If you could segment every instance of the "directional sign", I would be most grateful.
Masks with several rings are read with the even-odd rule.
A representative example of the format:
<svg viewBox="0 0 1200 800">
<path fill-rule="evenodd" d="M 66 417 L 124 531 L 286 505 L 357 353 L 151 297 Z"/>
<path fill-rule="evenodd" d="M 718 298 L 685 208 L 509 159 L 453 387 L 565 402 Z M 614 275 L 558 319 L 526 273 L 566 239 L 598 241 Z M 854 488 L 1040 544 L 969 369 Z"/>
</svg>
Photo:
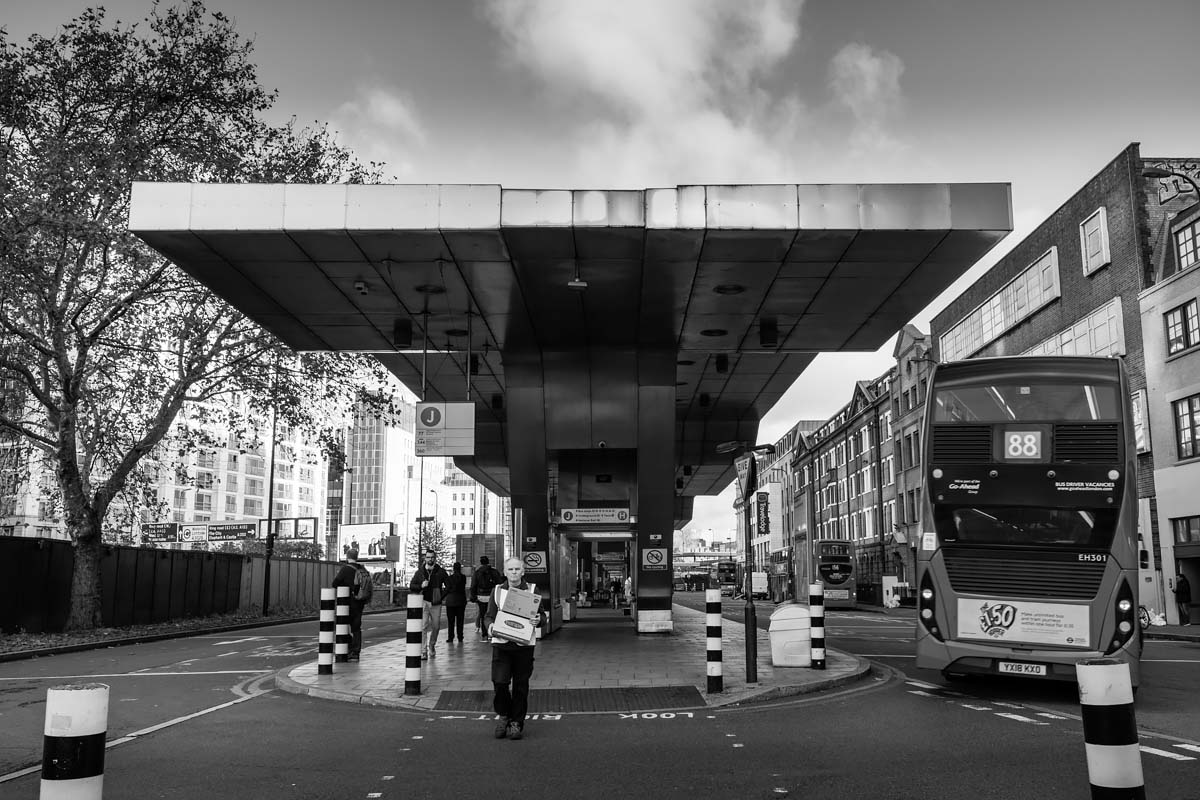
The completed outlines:
<svg viewBox="0 0 1200 800">
<path fill-rule="evenodd" d="M 644 548 L 642 551 L 642 569 L 646 571 L 665 571 L 668 567 L 668 548 Z"/>
<path fill-rule="evenodd" d="M 208 541 L 208 536 L 207 525 L 203 524 L 195 524 L 193 525 L 181 525 L 180 530 L 180 541 L 196 543 Z"/>
<path fill-rule="evenodd" d="M 473 455 L 475 440 L 475 412 L 473 402 L 457 403 L 418 403 L 416 407 L 415 454 L 419 457 L 428 457 L 462 455 Z"/>
<path fill-rule="evenodd" d="M 630 522 L 629 508 L 584 508 L 582 509 L 561 509 L 559 518 L 560 524 L 583 524 L 587 525 L 604 524 L 626 524 Z"/>
<path fill-rule="evenodd" d="M 178 540 L 178 534 L 179 524 L 171 522 L 169 523 L 142 523 L 141 530 L 144 542 L 174 542 Z"/>
<path fill-rule="evenodd" d="M 256 535 L 257 525 L 254 521 L 245 523 L 210 523 L 207 526 L 209 541 L 231 541 L 252 538 Z"/>
<path fill-rule="evenodd" d="M 527 572 L 543 572 L 547 571 L 547 560 L 545 551 L 527 551 L 522 557 Z"/>
</svg>

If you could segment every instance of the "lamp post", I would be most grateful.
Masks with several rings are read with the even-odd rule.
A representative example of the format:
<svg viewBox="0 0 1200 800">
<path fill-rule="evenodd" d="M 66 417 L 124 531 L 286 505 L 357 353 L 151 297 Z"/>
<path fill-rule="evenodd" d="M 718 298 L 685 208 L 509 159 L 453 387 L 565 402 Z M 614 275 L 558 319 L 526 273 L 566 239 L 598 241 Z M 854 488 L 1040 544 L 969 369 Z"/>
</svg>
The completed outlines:
<svg viewBox="0 0 1200 800">
<path fill-rule="evenodd" d="M 745 532 L 745 550 L 744 585 L 745 597 L 744 614 L 745 638 L 746 683 L 757 683 L 757 618 L 753 595 L 752 579 L 754 568 L 751 525 L 751 494 L 757 487 L 757 455 L 762 454 L 775 454 L 774 445 L 753 445 L 743 441 L 731 441 L 719 444 L 715 450 L 720 455 L 741 450 L 745 452 L 738 458 L 745 459 L 744 465 L 740 472 Z"/>
</svg>

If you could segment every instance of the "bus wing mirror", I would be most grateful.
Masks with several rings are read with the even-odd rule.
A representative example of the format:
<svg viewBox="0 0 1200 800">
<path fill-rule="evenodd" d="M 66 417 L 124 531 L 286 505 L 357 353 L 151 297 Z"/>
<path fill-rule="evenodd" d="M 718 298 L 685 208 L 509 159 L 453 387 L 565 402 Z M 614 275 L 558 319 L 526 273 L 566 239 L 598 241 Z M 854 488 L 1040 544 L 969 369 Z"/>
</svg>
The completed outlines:
<svg viewBox="0 0 1200 800">
<path fill-rule="evenodd" d="M 1143 549 L 1139 551 L 1139 567 L 1142 569 L 1148 569 L 1150 565 L 1149 560 L 1149 551 Z"/>
</svg>

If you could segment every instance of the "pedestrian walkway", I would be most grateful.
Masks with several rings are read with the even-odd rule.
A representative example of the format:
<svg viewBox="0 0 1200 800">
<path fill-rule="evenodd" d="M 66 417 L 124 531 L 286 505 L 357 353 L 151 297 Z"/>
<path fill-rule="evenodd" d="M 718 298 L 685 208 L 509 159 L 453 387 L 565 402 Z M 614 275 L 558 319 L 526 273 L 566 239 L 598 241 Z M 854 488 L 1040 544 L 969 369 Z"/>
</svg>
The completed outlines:
<svg viewBox="0 0 1200 800">
<path fill-rule="evenodd" d="M 814 692 L 853 683 L 866 677 L 871 667 L 865 659 L 829 648 L 825 670 L 772 666 L 768 632 L 757 630 L 757 682 L 746 683 L 744 625 L 723 619 L 723 692 L 707 693 L 705 613 L 674 605 L 674 634 L 636 635 L 631 617 L 609 608 L 580 608 L 575 618 L 539 642 L 531 684 L 530 713 L 630 712 L 728 706 Z M 405 695 L 405 638 L 372 644 L 367 631 L 360 662 L 335 663 L 333 675 L 318 675 L 315 661 L 278 672 L 275 683 L 281 690 L 333 700 L 421 711 L 474 711 L 491 714 L 490 645 L 470 636 L 467 642 L 438 643 L 435 656 L 422 662 L 421 695 Z"/>
</svg>

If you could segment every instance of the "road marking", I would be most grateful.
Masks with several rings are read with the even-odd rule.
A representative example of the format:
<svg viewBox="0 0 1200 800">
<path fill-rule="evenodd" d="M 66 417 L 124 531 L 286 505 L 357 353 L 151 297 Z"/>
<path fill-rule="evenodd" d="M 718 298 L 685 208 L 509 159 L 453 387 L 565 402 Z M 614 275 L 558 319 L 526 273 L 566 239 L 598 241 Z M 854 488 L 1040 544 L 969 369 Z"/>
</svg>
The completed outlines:
<svg viewBox="0 0 1200 800">
<path fill-rule="evenodd" d="M 1179 743 L 1174 746 L 1184 749 L 1196 752 L 1200 752 L 1200 746 L 1192 744 L 1185 744 Z"/>
<path fill-rule="evenodd" d="M 1048 712 L 1038 712 L 1037 716 L 1058 720 L 1063 720 L 1067 718 L 1060 715 Z"/>
<path fill-rule="evenodd" d="M 162 672 L 158 673 L 136 672 L 100 674 L 41 676 L 0 677 L 0 681 L 33 681 L 56 680 L 100 678 L 106 678 L 162 676 L 192 676 L 261 673 L 275 672 L 275 670 L 243 669 L 239 670 L 204 671 L 196 672 Z"/>
<path fill-rule="evenodd" d="M 1004 712 L 996 712 L 996 715 L 1016 721 L 1038 725 L 1049 725 L 1049 723 L 1039 721 L 1019 714 Z"/>
<path fill-rule="evenodd" d="M 1196 760 L 1191 756 L 1184 755 L 1142 745 L 1138 748 L 1141 752 L 1168 758 L 1173 760 L 1184 761 Z"/>
<path fill-rule="evenodd" d="M 972 710 L 981 711 L 989 711 L 993 710 L 990 707 L 973 705 L 963 703 L 962 707 Z"/>
<path fill-rule="evenodd" d="M 910 685 L 925 689 L 936 689 L 941 688 L 939 686 L 915 680 L 910 679 L 905 682 Z"/>
<path fill-rule="evenodd" d="M 936 697 L 939 695 L 922 690 L 909 690 L 909 693 L 920 696 L 927 697 Z"/>
<path fill-rule="evenodd" d="M 237 654 L 240 651 L 231 651 L 225 653 L 219 654 L 215 657 L 220 658 Z"/>
<path fill-rule="evenodd" d="M 249 642 L 260 640 L 265 637 L 254 636 L 235 640 L 230 640 L 214 643 L 213 646 L 229 645 L 234 644 Z"/>
</svg>

